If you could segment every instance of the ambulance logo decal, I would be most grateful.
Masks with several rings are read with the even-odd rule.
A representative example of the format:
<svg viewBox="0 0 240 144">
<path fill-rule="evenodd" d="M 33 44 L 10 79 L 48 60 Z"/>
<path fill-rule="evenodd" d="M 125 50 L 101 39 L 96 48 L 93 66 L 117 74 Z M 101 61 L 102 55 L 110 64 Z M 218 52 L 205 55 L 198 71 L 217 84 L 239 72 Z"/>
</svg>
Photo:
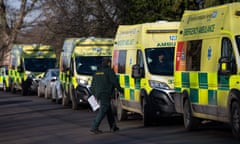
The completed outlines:
<svg viewBox="0 0 240 144">
<path fill-rule="evenodd" d="M 131 56 L 129 63 L 129 65 L 132 65 L 132 58 Z"/>
<path fill-rule="evenodd" d="M 212 55 L 212 48 L 210 46 L 208 49 L 208 59 L 209 61 Z"/>
<path fill-rule="evenodd" d="M 212 14 L 212 18 L 216 18 L 217 14 L 217 11 L 214 11 Z"/>
</svg>

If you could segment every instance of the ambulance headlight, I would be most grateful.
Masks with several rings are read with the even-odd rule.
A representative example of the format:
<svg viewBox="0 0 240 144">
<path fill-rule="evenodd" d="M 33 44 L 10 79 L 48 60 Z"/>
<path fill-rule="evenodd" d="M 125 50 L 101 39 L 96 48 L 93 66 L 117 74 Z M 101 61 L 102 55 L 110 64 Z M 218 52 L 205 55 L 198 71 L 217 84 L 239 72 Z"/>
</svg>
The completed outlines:
<svg viewBox="0 0 240 144">
<path fill-rule="evenodd" d="M 83 85 L 88 85 L 88 81 L 86 80 L 81 79 L 77 79 L 77 83 Z"/>
<path fill-rule="evenodd" d="M 170 88 L 166 83 L 157 81 L 149 80 L 149 85 L 153 88 L 167 89 L 171 89 Z"/>
<path fill-rule="evenodd" d="M 28 71 L 26 71 L 25 74 L 27 78 L 34 78 L 34 76 L 32 72 Z"/>
</svg>

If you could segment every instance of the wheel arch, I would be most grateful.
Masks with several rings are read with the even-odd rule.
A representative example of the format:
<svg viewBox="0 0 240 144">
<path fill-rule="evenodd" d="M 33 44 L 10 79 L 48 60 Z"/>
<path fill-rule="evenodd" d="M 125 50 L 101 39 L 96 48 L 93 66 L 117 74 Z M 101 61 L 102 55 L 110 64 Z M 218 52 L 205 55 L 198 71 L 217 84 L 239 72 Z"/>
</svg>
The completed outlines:
<svg viewBox="0 0 240 144">
<path fill-rule="evenodd" d="M 180 99 L 181 103 L 181 109 L 183 113 L 183 111 L 185 102 L 188 101 L 190 102 L 189 93 L 186 89 L 182 91 L 182 98 Z M 190 106 L 192 109 L 191 103 Z"/>
<path fill-rule="evenodd" d="M 147 95 L 147 90 L 145 89 L 141 89 L 140 92 L 140 102 L 141 108 L 143 111 L 144 103 L 144 99 L 147 98 L 148 94 Z"/>
<path fill-rule="evenodd" d="M 236 89 L 232 89 L 229 94 L 228 101 L 228 114 L 229 120 L 231 117 L 231 108 L 234 101 L 240 102 L 240 90 Z"/>
</svg>

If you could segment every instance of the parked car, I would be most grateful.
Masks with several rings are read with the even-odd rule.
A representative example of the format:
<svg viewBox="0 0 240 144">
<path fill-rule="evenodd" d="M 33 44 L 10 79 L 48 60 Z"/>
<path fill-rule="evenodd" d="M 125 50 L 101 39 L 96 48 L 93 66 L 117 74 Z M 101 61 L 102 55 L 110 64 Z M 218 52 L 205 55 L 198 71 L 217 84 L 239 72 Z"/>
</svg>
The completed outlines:
<svg viewBox="0 0 240 144">
<path fill-rule="evenodd" d="M 52 101 L 55 101 L 56 103 L 60 103 L 62 99 L 62 91 L 59 79 L 57 77 L 57 79 L 53 85 L 52 86 L 52 98 L 51 96 Z"/>
<path fill-rule="evenodd" d="M 40 80 L 38 84 L 38 88 L 37 95 L 40 97 L 44 96 L 47 99 L 51 98 L 52 92 L 52 88 L 57 79 L 58 79 L 59 75 L 59 69 L 48 69 L 45 73 L 44 75 Z"/>
</svg>

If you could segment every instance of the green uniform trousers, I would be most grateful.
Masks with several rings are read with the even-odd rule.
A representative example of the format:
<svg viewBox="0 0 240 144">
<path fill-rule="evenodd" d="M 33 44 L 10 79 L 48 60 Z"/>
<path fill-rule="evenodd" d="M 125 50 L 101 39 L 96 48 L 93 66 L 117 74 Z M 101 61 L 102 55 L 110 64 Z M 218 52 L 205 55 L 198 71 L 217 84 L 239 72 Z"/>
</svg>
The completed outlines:
<svg viewBox="0 0 240 144">
<path fill-rule="evenodd" d="M 116 124 L 113 113 L 112 112 L 111 104 L 109 102 L 108 104 L 105 103 L 101 104 L 100 103 L 100 108 L 96 117 L 94 121 L 93 120 L 92 129 L 98 129 L 101 122 L 105 116 L 106 115 L 107 115 L 108 125 L 109 123 L 110 129 L 111 129 L 117 126 L 116 125 Z"/>
</svg>

